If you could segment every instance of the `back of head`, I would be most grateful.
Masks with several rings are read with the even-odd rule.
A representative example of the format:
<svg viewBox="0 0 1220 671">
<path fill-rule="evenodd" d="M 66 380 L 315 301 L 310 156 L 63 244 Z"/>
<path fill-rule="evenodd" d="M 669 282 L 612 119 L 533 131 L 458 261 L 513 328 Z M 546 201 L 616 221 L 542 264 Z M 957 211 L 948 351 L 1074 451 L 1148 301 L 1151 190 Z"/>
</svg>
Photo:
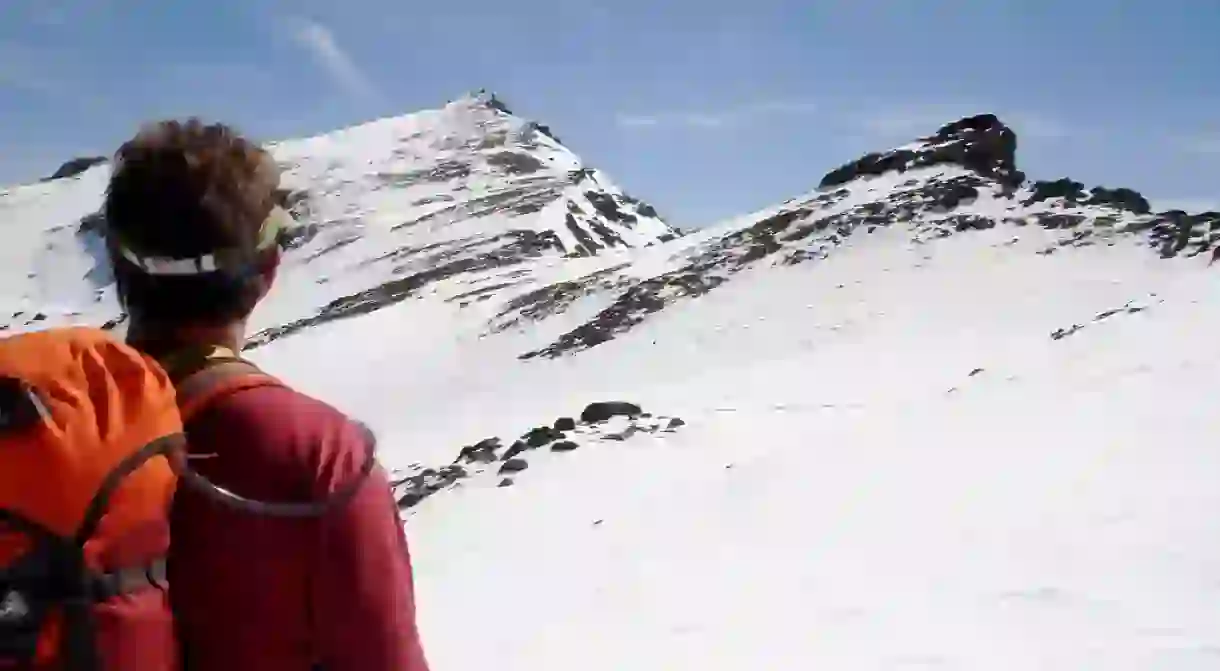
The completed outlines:
<svg viewBox="0 0 1220 671">
<path fill-rule="evenodd" d="M 283 211 L 276 207 L 280 171 L 268 153 L 227 126 L 194 120 L 164 121 L 146 127 L 116 152 L 104 206 L 108 246 L 121 299 L 134 320 L 171 325 L 222 325 L 246 317 L 265 290 L 265 278 L 278 260 L 275 238 Z"/>
</svg>

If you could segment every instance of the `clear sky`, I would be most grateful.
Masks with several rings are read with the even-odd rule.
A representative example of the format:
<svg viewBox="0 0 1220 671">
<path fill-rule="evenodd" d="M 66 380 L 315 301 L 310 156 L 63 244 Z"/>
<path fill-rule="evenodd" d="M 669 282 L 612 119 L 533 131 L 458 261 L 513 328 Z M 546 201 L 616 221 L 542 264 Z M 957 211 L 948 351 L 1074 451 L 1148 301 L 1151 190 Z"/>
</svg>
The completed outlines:
<svg viewBox="0 0 1220 671">
<path fill-rule="evenodd" d="M 1220 5 L 1214 0 L 549 0 L 423 2 L 396 0 L 0 0 L 0 184 L 33 180 L 73 155 L 109 152 L 144 119 L 192 114 L 228 121 L 266 140 L 317 133 L 356 122 L 433 106 L 481 87 L 495 92 L 518 113 L 549 125 L 570 147 L 679 225 L 698 225 L 766 206 L 813 188 L 824 172 L 865 152 L 900 144 L 967 113 L 994 111 L 1019 132 L 1019 166 L 1037 178 L 1072 177 L 1086 183 L 1137 188 L 1159 205 L 1220 206 Z"/>
</svg>

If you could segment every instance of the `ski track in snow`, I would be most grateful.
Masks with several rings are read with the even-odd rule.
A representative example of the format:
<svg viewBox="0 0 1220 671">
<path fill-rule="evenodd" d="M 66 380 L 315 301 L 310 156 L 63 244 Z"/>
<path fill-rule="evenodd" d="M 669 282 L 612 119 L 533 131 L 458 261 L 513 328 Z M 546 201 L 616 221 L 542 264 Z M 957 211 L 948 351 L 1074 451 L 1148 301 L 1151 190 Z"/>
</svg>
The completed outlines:
<svg viewBox="0 0 1220 671">
<path fill-rule="evenodd" d="M 623 399 L 687 422 L 679 431 L 584 443 L 572 453 L 535 452 L 510 488 L 488 473 L 431 496 L 405 514 L 414 557 L 421 631 L 433 668 L 512 671 L 730 669 L 1183 670 L 1220 667 L 1220 451 L 1213 446 L 1214 402 L 1220 392 L 1220 289 L 1199 263 L 1162 259 L 1129 243 L 1039 254 L 1059 233 L 1001 226 L 917 245 L 899 227 L 851 237 L 828 258 L 797 266 L 749 266 L 711 294 L 669 305 L 629 332 L 577 355 L 521 362 L 518 354 L 544 346 L 608 306 L 615 294 L 591 293 L 557 316 L 492 335 L 486 328 L 502 301 L 463 308 L 446 298 L 472 287 L 448 285 L 397 307 L 319 326 L 252 351 L 255 361 L 367 422 L 380 436 L 381 460 L 390 468 L 449 463 L 459 448 L 492 435 L 511 438 L 598 400 Z M 0 309 L 48 312 L 51 321 L 95 318 L 114 306 L 80 281 L 94 264 L 67 226 L 91 211 L 106 174 L 98 168 L 63 183 L 21 187 L 0 198 L 9 270 Z M 593 258 L 537 261 L 533 288 L 631 261 L 627 276 L 648 277 L 675 267 L 688 251 L 785 209 L 780 206 L 646 250 L 609 250 Z M 378 137 L 367 128 L 299 142 L 300 174 L 315 179 L 355 179 L 325 166 Z M 309 314 L 321 301 L 312 282 L 273 293 L 268 323 Z M 848 209 L 929 170 L 860 181 L 825 215 Z M 322 206 L 367 208 L 374 227 L 393 221 L 392 194 L 347 196 Z M 1012 204 L 985 193 L 954 211 L 1006 216 Z M 327 266 L 333 270 L 363 257 L 384 240 L 371 233 Z M 336 282 L 363 288 L 371 279 L 357 275 Z M 411 134 L 417 127 L 389 124 L 396 133 Z"/>
</svg>

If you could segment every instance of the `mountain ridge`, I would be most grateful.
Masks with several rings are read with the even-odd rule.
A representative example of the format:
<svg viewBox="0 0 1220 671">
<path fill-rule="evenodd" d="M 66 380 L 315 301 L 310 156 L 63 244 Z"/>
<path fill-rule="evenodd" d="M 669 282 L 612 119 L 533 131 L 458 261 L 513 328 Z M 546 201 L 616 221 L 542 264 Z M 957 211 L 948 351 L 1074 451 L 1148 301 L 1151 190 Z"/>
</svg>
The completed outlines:
<svg viewBox="0 0 1220 671">
<path fill-rule="evenodd" d="M 1215 248 L 1220 213 L 1153 212 L 1146 198 L 1132 188 L 1087 187 L 1069 178 L 1031 182 L 1017 166 L 1018 138 L 995 114 L 977 114 L 944 124 L 934 132 L 896 148 L 870 153 L 826 172 L 814 190 L 783 203 L 690 233 L 668 226 L 652 206 L 623 192 L 608 178 L 564 147 L 548 126 L 516 116 L 498 95 L 480 89 L 434 110 L 375 120 L 332 132 L 268 145 L 284 172 L 285 200 L 299 222 L 288 238 L 282 297 L 258 323 L 247 347 L 256 348 L 306 329 L 433 294 L 464 309 L 479 306 L 485 337 L 563 316 L 577 305 L 600 304 L 598 312 L 546 342 L 518 354 L 523 361 L 575 353 L 608 342 L 674 304 L 712 292 L 744 269 L 802 264 L 824 258 L 853 239 L 888 227 L 904 231 L 909 245 L 922 246 L 947 236 L 1004 228 L 1039 228 L 1051 237 L 1036 253 L 1128 240 L 1157 250 L 1162 258 L 1197 255 Z M 92 260 L 86 273 L 96 305 L 109 289 L 98 239 L 99 215 L 88 211 L 74 224 L 51 227 L 47 251 L 82 246 Z M 70 178 L 41 185 L 43 189 L 100 180 L 105 165 L 92 165 Z M 32 311 L 14 311 L 9 327 L 32 327 Z M 123 318 L 110 314 L 105 326 L 116 328 Z"/>
<path fill-rule="evenodd" d="M 1189 257 L 1215 250 L 1220 234 L 1220 212 L 1189 214 L 1176 209 L 1154 214 L 1146 198 L 1130 188 L 1085 187 L 1075 180 L 1029 181 L 1017 167 L 1017 135 L 993 114 L 979 114 L 946 124 L 933 134 L 891 150 L 869 153 L 827 173 L 813 192 L 690 237 L 684 260 L 665 272 L 640 280 L 613 285 L 621 292 L 603 312 L 545 346 L 521 354 L 521 359 L 551 358 L 589 349 L 625 333 L 671 304 L 715 290 L 740 271 L 766 264 L 793 265 L 824 259 L 863 230 L 867 235 L 888 227 L 906 231 L 912 249 L 949 236 L 996 229 L 1036 227 L 1050 236 L 1035 252 L 1046 256 L 1065 248 L 1117 244 L 1124 239 L 1156 250 L 1161 258 Z"/>
</svg>

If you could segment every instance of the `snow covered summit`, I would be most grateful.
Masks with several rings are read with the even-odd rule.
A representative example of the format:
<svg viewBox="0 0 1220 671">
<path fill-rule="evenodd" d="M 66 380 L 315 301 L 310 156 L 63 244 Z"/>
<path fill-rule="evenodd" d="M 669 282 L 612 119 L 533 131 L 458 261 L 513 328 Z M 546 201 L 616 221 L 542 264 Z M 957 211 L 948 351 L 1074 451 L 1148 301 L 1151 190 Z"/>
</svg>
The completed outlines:
<svg viewBox="0 0 1220 671">
<path fill-rule="evenodd" d="M 368 311 L 446 285 L 454 292 L 484 297 L 506 278 L 530 275 L 532 266 L 550 259 L 577 258 L 650 245 L 676 236 L 651 206 L 622 192 L 608 177 L 565 148 L 546 126 L 514 116 L 496 96 L 482 92 L 455 100 L 440 109 L 384 119 L 311 138 L 277 143 L 270 147 L 283 168 L 292 208 L 301 224 L 292 237 L 277 294 L 259 320 L 259 344 L 310 325 Z M 62 322 L 101 323 L 118 317 L 108 299 L 110 279 L 100 264 L 95 215 L 109 168 L 100 164 L 70 177 L 0 192 L 0 225 L 5 226 L 13 268 L 35 266 L 25 277 L 6 281 L 0 313 L 14 329 Z"/>
</svg>

